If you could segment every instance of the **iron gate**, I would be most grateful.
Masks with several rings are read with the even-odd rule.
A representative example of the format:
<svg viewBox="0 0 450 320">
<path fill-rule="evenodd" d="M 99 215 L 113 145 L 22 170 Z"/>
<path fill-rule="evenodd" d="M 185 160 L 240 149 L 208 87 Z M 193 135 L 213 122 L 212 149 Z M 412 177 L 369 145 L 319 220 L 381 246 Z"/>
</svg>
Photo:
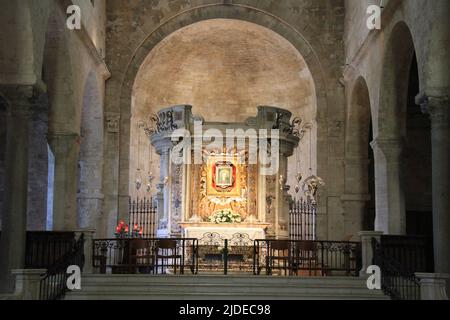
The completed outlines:
<svg viewBox="0 0 450 320">
<path fill-rule="evenodd" d="M 289 213 L 290 221 L 290 240 L 317 240 L 317 205 L 310 200 L 301 199 L 295 199 L 291 204 Z"/>
</svg>

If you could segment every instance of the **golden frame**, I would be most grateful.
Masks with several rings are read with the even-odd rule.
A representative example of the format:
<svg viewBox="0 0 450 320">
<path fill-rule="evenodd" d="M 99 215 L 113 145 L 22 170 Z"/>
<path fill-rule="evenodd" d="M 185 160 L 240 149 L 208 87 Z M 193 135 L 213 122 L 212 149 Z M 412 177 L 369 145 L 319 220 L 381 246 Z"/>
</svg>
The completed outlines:
<svg viewBox="0 0 450 320">
<path fill-rule="evenodd" d="M 206 179 L 206 195 L 214 197 L 242 197 L 242 191 L 245 186 L 242 186 L 242 182 L 240 178 L 242 174 L 242 167 L 239 163 L 237 156 L 210 155 L 208 158 L 206 165 L 207 176 Z M 223 172 L 227 173 L 226 181 L 221 181 L 221 176 L 217 176 Z M 215 165 L 218 169 L 214 177 L 213 169 Z M 233 178 L 233 166 L 235 171 L 235 175 Z M 214 181 L 219 182 L 214 187 Z M 225 162 L 228 165 L 224 165 Z"/>
</svg>

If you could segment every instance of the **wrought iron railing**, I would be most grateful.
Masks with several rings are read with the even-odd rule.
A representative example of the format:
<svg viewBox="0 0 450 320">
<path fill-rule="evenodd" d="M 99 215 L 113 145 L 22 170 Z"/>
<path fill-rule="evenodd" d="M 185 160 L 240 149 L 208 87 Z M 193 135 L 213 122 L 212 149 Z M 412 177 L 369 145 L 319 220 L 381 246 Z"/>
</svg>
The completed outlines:
<svg viewBox="0 0 450 320">
<path fill-rule="evenodd" d="M 386 257 L 388 257 L 392 260 L 397 262 L 400 271 L 405 272 L 413 273 L 417 272 L 432 273 L 434 272 L 433 241 L 432 237 L 420 236 L 407 236 L 383 235 L 380 239 L 380 244 Z"/>
<path fill-rule="evenodd" d="M 266 275 L 299 276 L 357 276 L 361 267 L 361 248 L 360 243 L 356 242 L 311 241 L 305 240 L 255 240 L 254 247 L 253 271 L 255 275 L 266 274 Z"/>
<path fill-rule="evenodd" d="M 94 272 L 104 274 L 184 274 L 186 270 L 190 271 L 193 275 L 198 273 L 198 239 L 180 238 L 163 239 L 153 238 L 151 239 L 102 239 L 94 240 L 93 251 L 93 262 Z"/>
<path fill-rule="evenodd" d="M 249 235 L 244 233 L 236 233 L 230 238 L 224 238 L 218 233 L 211 232 L 213 233 L 206 233 L 198 241 L 198 254 L 199 268 L 200 272 L 222 272 L 225 274 L 236 272 L 243 273 L 250 272 L 251 274 L 253 257 L 253 246 L 254 240 L 250 239 Z"/>
<path fill-rule="evenodd" d="M 75 243 L 69 252 L 68 252 L 53 265 L 48 268 L 47 272 L 40 281 L 40 294 L 39 296 L 40 300 L 58 300 L 63 298 L 68 290 L 67 281 L 69 275 L 67 272 L 68 267 L 73 265 L 79 267 L 82 272 L 85 258 L 84 253 L 84 235 L 83 233 Z"/>
<path fill-rule="evenodd" d="M 76 242 L 75 233 L 73 232 L 27 232 L 26 243 L 25 266 L 28 269 L 46 269 L 53 265 L 72 250 Z"/>
<path fill-rule="evenodd" d="M 316 205 L 309 200 L 306 200 L 301 198 L 293 201 L 290 206 L 290 239 L 295 240 L 317 240 L 317 223 L 316 218 L 317 214 Z"/>
<path fill-rule="evenodd" d="M 394 300 L 420 300 L 421 296 L 419 279 L 415 276 L 413 267 L 403 265 L 401 262 L 397 261 L 390 251 L 392 248 L 385 249 L 374 237 L 372 240 L 372 246 L 374 254 L 373 264 L 381 268 L 381 283 L 383 292 L 388 295 Z"/>
<path fill-rule="evenodd" d="M 131 228 L 136 225 L 142 228 L 142 236 L 145 238 L 155 238 L 157 230 L 157 207 L 153 205 L 152 200 L 145 198 L 141 199 L 137 199 L 133 200 L 129 199 L 129 223 Z"/>
</svg>

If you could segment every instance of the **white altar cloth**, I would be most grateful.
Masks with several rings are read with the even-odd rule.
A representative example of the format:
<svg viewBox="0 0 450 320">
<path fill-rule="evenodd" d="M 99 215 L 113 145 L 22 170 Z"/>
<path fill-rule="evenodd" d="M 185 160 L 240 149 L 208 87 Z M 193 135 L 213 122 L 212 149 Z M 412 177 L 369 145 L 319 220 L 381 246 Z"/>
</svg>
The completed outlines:
<svg viewBox="0 0 450 320">
<path fill-rule="evenodd" d="M 266 237 L 265 232 L 265 228 L 261 227 L 238 227 L 232 226 L 228 227 L 222 226 L 208 226 L 206 227 L 191 226 L 183 228 L 183 233 L 184 237 L 189 238 L 195 238 L 199 239 L 203 238 L 206 233 L 216 233 L 220 235 L 224 239 L 232 239 L 235 234 L 247 234 L 250 240 L 265 239 Z"/>
</svg>

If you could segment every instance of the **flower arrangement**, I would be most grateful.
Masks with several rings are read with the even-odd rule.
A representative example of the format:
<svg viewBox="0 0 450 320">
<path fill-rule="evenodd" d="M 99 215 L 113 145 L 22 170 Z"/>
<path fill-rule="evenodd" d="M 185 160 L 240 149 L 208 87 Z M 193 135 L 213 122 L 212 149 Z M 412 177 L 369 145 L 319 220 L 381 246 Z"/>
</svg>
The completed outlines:
<svg viewBox="0 0 450 320">
<path fill-rule="evenodd" d="M 240 223 L 243 221 L 242 220 L 241 216 L 237 213 L 233 212 L 234 211 L 227 209 L 223 209 L 225 210 L 220 210 L 216 212 L 209 218 L 210 222 L 218 224 L 225 223 Z"/>
<path fill-rule="evenodd" d="M 134 225 L 131 232 L 130 233 L 130 228 L 128 224 L 127 223 L 126 225 L 124 221 L 120 221 L 116 228 L 116 230 L 115 234 L 117 238 L 141 238 L 143 235 L 143 228 L 141 227 L 137 224 Z"/>
</svg>

